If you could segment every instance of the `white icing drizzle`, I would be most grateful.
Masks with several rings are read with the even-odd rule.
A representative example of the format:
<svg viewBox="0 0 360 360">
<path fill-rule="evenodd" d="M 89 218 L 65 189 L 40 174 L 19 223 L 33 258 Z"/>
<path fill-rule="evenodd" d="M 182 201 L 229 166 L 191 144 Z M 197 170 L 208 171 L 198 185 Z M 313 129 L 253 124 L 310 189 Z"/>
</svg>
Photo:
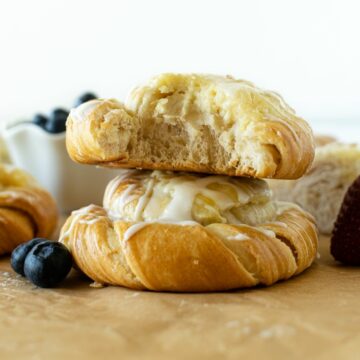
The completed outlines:
<svg viewBox="0 0 360 360">
<path fill-rule="evenodd" d="M 111 219 L 115 220 L 118 218 L 118 214 L 116 210 L 112 210 L 115 209 L 121 209 L 124 207 L 133 200 L 136 199 L 136 195 L 130 195 L 137 186 L 134 184 L 129 184 L 125 190 L 119 195 L 111 205 L 111 207 L 108 211 L 108 214 Z"/>
<path fill-rule="evenodd" d="M 120 184 L 125 180 L 136 174 L 137 170 L 132 170 L 128 169 L 130 170 L 123 170 L 120 175 L 119 175 L 110 182 L 107 187 L 105 191 L 103 202 L 104 202 L 104 206 L 108 208 L 110 207 L 111 200 L 113 196 L 117 190 Z M 124 199 L 125 201 L 125 196 Z"/>
<path fill-rule="evenodd" d="M 273 231 L 269 229 L 264 228 L 259 226 L 255 227 L 250 226 L 246 224 L 241 224 L 242 227 L 247 227 L 254 230 L 258 231 L 269 237 L 274 238 L 276 238 L 276 233 Z"/>
<path fill-rule="evenodd" d="M 127 242 L 135 233 L 147 226 L 149 223 L 144 222 L 140 222 L 130 226 L 125 232 L 123 238 L 123 242 L 125 246 Z"/>
<path fill-rule="evenodd" d="M 89 101 L 82 104 L 75 108 L 71 109 L 70 114 L 70 116 L 73 120 L 78 121 L 83 121 L 99 104 L 103 101 L 97 100 L 99 99 L 96 99 Z"/>
<path fill-rule="evenodd" d="M 272 221 L 273 224 L 286 228 L 289 226 L 286 224 L 286 223 L 278 221 Z"/>
<path fill-rule="evenodd" d="M 247 179 L 236 179 L 220 176 L 197 177 L 189 175 L 180 174 L 176 176 L 168 172 L 166 174 L 156 171 L 151 173 L 143 195 L 139 197 L 135 211 L 125 218 L 123 210 L 125 205 L 136 198 L 134 194 L 134 190 L 139 187 L 143 186 L 144 181 L 149 175 L 133 170 L 132 172 L 120 175 L 110 183 L 105 193 L 104 200 L 104 204 L 112 218 L 130 221 L 141 221 L 139 220 L 151 221 L 156 219 L 161 220 L 184 221 L 193 220 L 192 213 L 192 208 L 196 195 L 201 194 L 212 200 L 223 214 L 228 217 L 229 222 L 239 223 L 236 217 L 228 211 L 235 207 L 247 204 L 255 193 L 259 192 L 259 189 L 266 192 L 266 189 L 260 189 L 264 185 L 260 182 L 251 182 Z M 232 187 L 237 198 L 233 198 L 227 193 L 221 190 L 207 188 L 213 183 Z M 115 194 L 122 181 L 131 176 L 136 181 L 135 185 L 130 183 L 123 192 L 116 195 Z M 165 197 L 170 201 L 161 209 L 159 204 L 163 204 Z"/>
<path fill-rule="evenodd" d="M 201 194 L 216 204 L 217 209 L 225 218 L 227 223 L 238 224 L 242 223 L 231 213 L 231 209 L 247 204 L 252 200 L 254 194 L 262 193 L 266 196 L 268 191 L 263 182 L 241 178 L 234 178 L 222 176 L 195 176 L 187 174 L 155 171 L 151 173 L 133 170 L 120 175 L 109 184 L 104 197 L 104 204 L 110 218 L 114 221 L 125 221 L 136 222 L 127 229 L 124 234 L 124 244 L 137 232 L 149 224 L 154 223 L 168 223 L 180 225 L 199 225 L 193 218 L 192 211 L 196 196 Z M 128 184 L 126 188 L 117 195 L 116 192 L 121 183 L 131 176 L 135 183 Z M 137 198 L 136 208 L 125 215 L 124 207 Z M 233 188 L 232 195 L 222 189 L 210 188 L 213 183 Z M 135 195 L 135 190 L 144 186 L 146 184 L 141 196 Z M 275 237 L 274 233 L 269 230 L 263 230 L 266 235 Z"/>
<path fill-rule="evenodd" d="M 257 230 L 261 232 L 267 236 L 272 238 L 276 238 L 276 235 L 274 231 L 260 227 L 256 227 L 256 231 Z"/>
<path fill-rule="evenodd" d="M 90 219 L 83 219 L 79 220 L 80 225 L 81 224 L 84 224 L 91 225 L 96 223 L 101 219 L 97 217 L 96 218 Z"/>
<path fill-rule="evenodd" d="M 6 189 L 0 194 L 0 198 L 5 199 L 16 199 L 20 197 L 19 193 L 15 190 L 12 190 Z"/>
<path fill-rule="evenodd" d="M 90 212 L 95 209 L 99 208 L 95 205 L 91 204 L 78 210 L 76 210 L 71 213 L 72 219 L 69 227 L 66 231 L 62 233 L 59 239 L 60 242 L 65 242 L 65 239 L 68 238 L 75 226 L 77 222 L 81 223 L 86 224 L 92 224 L 100 220 L 98 219 L 100 218 L 85 219 L 81 219 L 79 222 L 79 218 L 85 215 L 89 215 L 89 211 Z"/>
<path fill-rule="evenodd" d="M 150 179 L 148 182 L 144 195 L 139 199 L 134 213 L 134 219 L 138 221 L 142 217 L 142 213 L 149 200 L 150 197 L 155 183 L 154 179 Z"/>
<path fill-rule="evenodd" d="M 187 174 L 155 171 L 151 173 L 134 170 L 127 170 L 114 179 L 107 187 L 104 197 L 104 206 L 110 219 L 114 221 L 123 221 L 134 222 L 124 233 L 121 245 L 125 252 L 130 238 L 139 231 L 150 224 L 158 223 L 163 224 L 170 224 L 182 226 L 202 226 L 197 222 L 193 220 L 192 210 L 196 195 L 201 194 L 215 203 L 222 216 L 225 216 L 227 223 L 240 224 L 240 220 L 231 213 L 231 209 L 250 203 L 255 195 L 261 194 L 265 197 L 269 195 L 264 182 L 240 178 L 234 178 L 222 176 L 195 176 Z M 70 226 L 62 235 L 60 241 L 64 241 L 73 230 L 76 223 L 94 224 L 103 217 L 96 212 L 99 208 L 94 205 L 90 205 L 72 213 L 72 220 Z M 227 238 L 229 240 L 240 241 L 249 240 L 249 236 L 239 233 Z M 257 227 L 256 229 L 269 237 L 275 238 L 276 234 L 269 229 Z M 132 200 L 137 200 L 136 206 L 128 214 L 124 214 L 124 209 Z M 131 182 L 127 183 L 122 191 L 117 192 L 120 184 L 130 178 Z M 219 189 L 217 187 L 209 188 L 213 183 L 225 186 Z M 282 210 L 289 207 L 289 204 L 281 203 Z M 231 186 L 233 192 L 224 191 L 225 187 Z M 144 193 L 139 197 L 137 189 Z M 286 226 L 286 224 L 279 222 L 279 226 Z M 85 219 L 83 215 L 89 215 Z"/>
<path fill-rule="evenodd" d="M 234 240 L 239 241 L 250 240 L 250 238 L 246 235 L 241 233 L 237 233 L 239 234 L 228 236 L 227 235 L 226 240 Z"/>
<path fill-rule="evenodd" d="M 252 189 L 245 184 L 244 189 L 240 189 L 240 184 L 237 186 L 230 181 L 228 177 L 218 176 L 212 176 L 197 178 L 193 178 L 185 176 L 178 176 L 163 183 L 159 189 L 155 186 L 153 195 L 149 201 L 144 214 L 145 219 L 153 220 L 155 216 L 160 220 L 167 220 L 180 221 L 193 220 L 192 209 L 196 195 L 201 194 L 209 198 L 214 201 L 221 212 L 225 212 L 230 209 L 247 203 L 250 201 Z M 207 186 L 214 183 L 230 186 L 236 191 L 237 196 L 237 200 L 231 199 L 229 195 L 224 192 L 207 188 Z M 158 209 L 159 203 L 164 196 L 168 196 L 170 200 L 159 216 Z"/>
</svg>

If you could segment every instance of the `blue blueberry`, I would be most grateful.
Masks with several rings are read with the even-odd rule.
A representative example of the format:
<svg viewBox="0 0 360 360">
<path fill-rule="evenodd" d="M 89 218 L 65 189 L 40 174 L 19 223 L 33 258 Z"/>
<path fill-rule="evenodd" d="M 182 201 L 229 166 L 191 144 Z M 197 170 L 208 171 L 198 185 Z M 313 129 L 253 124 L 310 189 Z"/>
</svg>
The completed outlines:
<svg viewBox="0 0 360 360">
<path fill-rule="evenodd" d="M 26 257 L 24 265 L 24 272 L 26 277 L 37 286 L 45 288 L 54 287 L 66 277 L 70 271 L 72 266 L 72 257 L 70 252 L 62 243 L 49 241 L 47 242 L 43 242 L 35 245 Z"/>
<path fill-rule="evenodd" d="M 50 121 L 46 124 L 45 129 L 47 132 L 55 134 L 65 132 L 66 128 L 66 119 L 62 121 Z"/>
<path fill-rule="evenodd" d="M 36 238 L 25 243 L 21 244 L 15 248 L 12 252 L 11 257 L 11 266 L 15 272 L 23 276 L 25 276 L 24 271 L 24 265 L 25 259 L 28 254 L 32 249 L 32 248 L 37 245 L 48 240 L 40 238 Z"/>
<path fill-rule="evenodd" d="M 75 107 L 76 106 L 82 105 L 81 104 L 91 100 L 97 99 L 97 97 L 94 93 L 88 92 L 86 93 L 85 93 L 78 98 L 75 103 Z"/>
<path fill-rule="evenodd" d="M 67 118 L 67 117 L 69 113 L 67 110 L 60 108 L 56 108 L 51 112 L 50 116 L 50 120 L 59 119 Z"/>
<path fill-rule="evenodd" d="M 43 128 L 46 124 L 48 120 L 47 117 L 41 114 L 37 114 L 33 117 L 32 122 L 33 123 Z"/>
<path fill-rule="evenodd" d="M 66 121 L 69 114 L 69 112 L 63 109 L 59 108 L 52 110 L 49 119 L 45 126 L 45 130 L 46 130 L 51 133 L 60 133 L 65 131 L 66 129 Z"/>
</svg>

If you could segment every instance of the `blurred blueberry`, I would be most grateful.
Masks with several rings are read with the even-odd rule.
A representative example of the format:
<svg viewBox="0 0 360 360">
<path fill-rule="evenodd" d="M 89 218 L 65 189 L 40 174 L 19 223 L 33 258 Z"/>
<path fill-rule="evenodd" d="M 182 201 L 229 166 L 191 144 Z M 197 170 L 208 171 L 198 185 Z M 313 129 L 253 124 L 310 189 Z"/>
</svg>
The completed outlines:
<svg viewBox="0 0 360 360">
<path fill-rule="evenodd" d="M 51 113 L 48 121 L 45 126 L 45 130 L 51 133 L 60 133 L 65 131 L 66 129 L 66 121 L 69 114 L 70 113 L 66 110 L 59 108 L 55 108 Z"/>
<path fill-rule="evenodd" d="M 32 120 L 32 124 L 33 123 L 43 128 L 46 124 L 48 120 L 47 117 L 41 114 L 38 114 L 34 115 L 34 116 Z"/>
<path fill-rule="evenodd" d="M 76 107 L 88 101 L 92 100 L 97 99 L 97 97 L 94 93 L 88 92 L 86 92 L 77 99 L 75 103 L 75 107 Z"/>
</svg>

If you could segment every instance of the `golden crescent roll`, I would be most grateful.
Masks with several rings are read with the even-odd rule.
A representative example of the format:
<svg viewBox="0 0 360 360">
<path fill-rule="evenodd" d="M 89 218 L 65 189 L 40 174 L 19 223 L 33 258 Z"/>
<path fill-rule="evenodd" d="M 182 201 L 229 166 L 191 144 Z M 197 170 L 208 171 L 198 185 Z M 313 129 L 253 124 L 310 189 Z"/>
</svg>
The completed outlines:
<svg viewBox="0 0 360 360">
<path fill-rule="evenodd" d="M 249 82 L 221 76 L 192 74 L 163 74 L 152 79 L 144 85 L 136 88 L 131 92 L 125 105 L 115 100 L 94 100 L 81 105 L 71 111 L 67 121 L 67 148 L 72 160 L 87 164 L 98 164 L 113 167 L 201 172 L 234 176 L 251 176 L 259 178 L 294 179 L 303 175 L 312 163 L 314 152 L 314 143 L 311 127 L 295 113 L 278 94 L 260 89 Z"/>
<path fill-rule="evenodd" d="M 255 286 L 259 284 L 269 285 L 298 274 L 311 265 L 317 253 L 317 234 L 313 217 L 295 205 L 271 201 L 271 191 L 264 180 L 218 176 L 205 176 L 182 173 L 137 171 L 128 170 L 109 184 L 104 195 L 104 207 L 92 205 L 73 212 L 61 230 L 60 241 L 66 245 L 73 255 L 76 265 L 88 276 L 95 281 L 104 284 L 119 285 L 135 289 L 146 289 L 158 291 L 176 291 L 181 292 L 216 291 Z"/>
<path fill-rule="evenodd" d="M 332 141 L 316 148 L 314 163 L 306 175 L 297 180 L 272 180 L 268 182 L 273 191 L 274 197 L 279 200 L 294 202 L 312 214 L 315 218 L 320 232 L 324 234 L 330 234 L 332 231 L 343 200 L 346 193 L 351 184 L 360 175 L 360 146 L 355 144 L 346 144 Z"/>
<path fill-rule="evenodd" d="M 56 205 L 51 195 L 45 190 L 40 188 L 36 180 L 24 171 L 9 165 L 0 164 L 0 255 L 11 252 L 16 246 L 35 237 L 49 237 L 55 228 L 57 223 L 58 215 Z"/>
</svg>

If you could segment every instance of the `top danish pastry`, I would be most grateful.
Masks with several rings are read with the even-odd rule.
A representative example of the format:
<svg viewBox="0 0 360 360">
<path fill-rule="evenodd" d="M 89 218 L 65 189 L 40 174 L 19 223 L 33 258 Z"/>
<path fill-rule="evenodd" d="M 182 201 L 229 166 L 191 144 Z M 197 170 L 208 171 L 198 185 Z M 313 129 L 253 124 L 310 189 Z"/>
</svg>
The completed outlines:
<svg viewBox="0 0 360 360">
<path fill-rule="evenodd" d="M 262 90 L 249 82 L 221 76 L 192 74 L 163 74 L 151 79 L 148 83 L 132 90 L 125 105 L 115 100 L 94 100 L 81 105 L 70 112 L 67 123 L 67 148 L 72 159 L 80 163 L 97 164 L 113 167 L 155 169 L 200 172 L 238 176 L 251 176 L 261 178 L 294 179 L 301 177 L 311 165 L 314 154 L 314 144 L 312 132 L 308 124 L 291 109 L 277 93 Z"/>
</svg>

